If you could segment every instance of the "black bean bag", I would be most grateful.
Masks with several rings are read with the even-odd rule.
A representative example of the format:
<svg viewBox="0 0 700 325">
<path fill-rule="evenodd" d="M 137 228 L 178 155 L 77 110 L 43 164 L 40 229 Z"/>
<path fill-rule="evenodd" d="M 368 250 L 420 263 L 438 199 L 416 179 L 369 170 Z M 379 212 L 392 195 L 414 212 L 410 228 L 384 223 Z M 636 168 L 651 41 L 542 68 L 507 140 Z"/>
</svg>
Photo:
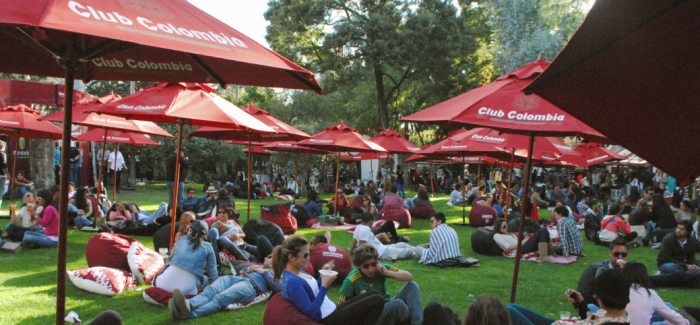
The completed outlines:
<svg viewBox="0 0 700 325">
<path fill-rule="evenodd" d="M 645 225 L 644 224 L 644 223 L 650 221 L 650 214 L 648 209 L 644 208 L 636 208 L 629 214 L 629 218 L 628 219 L 631 226 Z"/>
<path fill-rule="evenodd" d="M 583 297 L 586 304 L 597 304 L 597 301 L 593 298 L 593 294 L 592 290 L 593 284 L 597 270 L 603 261 L 598 261 L 591 264 L 585 268 L 578 282 L 577 290 Z"/>
<path fill-rule="evenodd" d="M 156 231 L 156 232 L 153 236 L 154 251 L 158 252 L 160 248 L 169 248 L 170 242 L 171 229 L 171 225 L 167 224 Z M 179 227 L 179 222 L 176 222 L 175 228 L 176 232 Z"/>
<path fill-rule="evenodd" d="M 485 229 L 479 228 L 474 231 L 471 236 L 471 244 L 472 250 L 476 253 L 489 256 L 502 256 L 503 251 L 498 245 L 495 241 L 493 237 L 493 233 Z"/>
<path fill-rule="evenodd" d="M 244 237 L 244 241 L 251 245 L 257 245 L 257 238 L 259 235 L 263 235 L 269 239 L 273 239 L 273 234 L 278 231 L 282 232 L 281 227 L 269 221 L 260 219 L 250 219 L 242 228 L 243 232 L 247 235 Z M 271 244 L 274 246 L 280 245 L 281 243 L 272 242 Z"/>
<path fill-rule="evenodd" d="M 526 218 L 524 226 L 524 232 L 533 233 L 542 227 L 536 222 L 536 221 L 530 218 Z M 508 230 L 509 233 L 519 233 L 520 218 L 510 218 L 509 215 Z"/>
<path fill-rule="evenodd" d="M 296 217 L 298 227 L 301 226 L 305 226 L 309 219 L 309 214 L 307 210 L 301 205 L 295 205 L 291 210 L 292 215 L 295 219 Z"/>
</svg>

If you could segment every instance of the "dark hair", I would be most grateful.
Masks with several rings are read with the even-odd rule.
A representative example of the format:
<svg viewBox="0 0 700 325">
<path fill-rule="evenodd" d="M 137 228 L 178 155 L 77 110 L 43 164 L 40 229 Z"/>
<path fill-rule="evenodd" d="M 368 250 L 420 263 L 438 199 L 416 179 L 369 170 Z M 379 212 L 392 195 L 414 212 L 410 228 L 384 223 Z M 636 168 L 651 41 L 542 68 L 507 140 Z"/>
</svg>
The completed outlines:
<svg viewBox="0 0 700 325">
<path fill-rule="evenodd" d="M 493 234 L 502 234 L 500 231 L 502 224 L 507 223 L 507 220 L 503 218 L 497 218 L 495 222 L 494 223 L 492 231 Z"/>
<path fill-rule="evenodd" d="M 391 186 L 390 192 L 394 194 L 396 194 L 398 191 L 397 187 L 395 186 Z"/>
<path fill-rule="evenodd" d="M 609 215 L 617 215 L 620 213 L 621 209 L 621 208 L 619 204 L 615 203 L 610 206 L 608 212 Z"/>
<path fill-rule="evenodd" d="M 427 189 L 423 188 L 420 188 L 417 193 L 418 197 L 424 200 L 429 200 L 428 192 Z"/>
<path fill-rule="evenodd" d="M 185 192 L 185 193 L 189 193 L 190 191 L 194 191 L 196 192 L 194 188 L 190 187 L 188 187 Z"/>
<path fill-rule="evenodd" d="M 289 261 L 289 255 L 297 256 L 303 247 L 308 246 L 308 241 L 300 235 L 293 235 L 286 238 L 282 244 L 274 249 L 272 259 L 272 266 L 274 273 L 274 282 L 278 282 Z"/>
<path fill-rule="evenodd" d="M 228 203 L 224 203 L 226 204 L 221 204 L 221 206 L 217 209 L 219 210 L 218 213 L 219 213 L 223 212 L 227 214 L 229 218 L 233 217 L 234 215 L 234 210 L 235 212 L 233 205 L 232 205 Z"/>
<path fill-rule="evenodd" d="M 45 189 L 39 191 L 37 197 L 40 197 L 44 200 L 44 204 L 42 205 L 44 209 L 50 204 L 52 195 L 50 191 Z"/>
<path fill-rule="evenodd" d="M 575 193 L 572 191 L 571 190 L 567 196 L 568 199 L 570 200 L 574 200 L 575 198 Z"/>
<path fill-rule="evenodd" d="M 651 192 L 653 193 L 654 192 L 654 188 L 650 186 L 648 187 L 646 187 L 645 190 L 645 194 Z"/>
<path fill-rule="evenodd" d="M 328 242 L 326 237 L 322 235 L 316 235 L 311 239 L 311 243 L 314 244 L 318 244 L 322 243 L 327 244 Z"/>
<path fill-rule="evenodd" d="M 433 217 L 437 220 L 435 221 L 440 221 L 443 223 L 447 222 L 446 221 L 446 218 L 444 213 L 440 212 L 433 212 L 435 213 L 431 214 L 431 217 Z"/>
<path fill-rule="evenodd" d="M 660 194 L 654 194 L 651 199 L 652 201 L 652 214 L 656 214 L 657 216 L 661 211 L 658 209 L 670 209 L 666 201 L 662 195 Z"/>
<path fill-rule="evenodd" d="M 508 325 L 512 324 L 508 311 L 504 305 L 496 298 L 486 293 L 480 295 L 467 307 L 462 324 L 465 325 Z"/>
<path fill-rule="evenodd" d="M 73 182 L 69 182 L 68 185 L 70 186 L 75 187 L 75 183 Z M 23 175 L 24 177 L 24 174 L 21 170 L 20 172 L 19 170 L 18 175 Z"/>
<path fill-rule="evenodd" d="M 625 276 L 621 270 L 615 269 L 610 269 L 603 272 L 595 278 L 592 288 L 592 292 L 600 299 L 605 307 L 611 309 L 624 310 L 630 300 L 629 297 L 629 290 L 631 285 L 629 279 Z"/>
<path fill-rule="evenodd" d="M 362 244 L 355 249 L 353 253 L 353 265 L 359 268 L 368 260 L 373 259 L 378 260 L 379 256 L 377 251 L 375 247 L 370 244 Z"/>
<path fill-rule="evenodd" d="M 650 296 L 651 294 L 649 290 L 650 284 L 647 267 L 642 263 L 633 261 L 625 264 L 622 270 L 627 277 L 631 283 L 643 288 L 646 289 L 648 295 Z M 634 288 L 638 292 L 639 288 Z"/>
<path fill-rule="evenodd" d="M 681 202 L 681 203 L 688 207 L 691 212 L 695 210 L 694 206 L 693 205 L 689 200 L 684 200 L 682 201 Z"/>
<path fill-rule="evenodd" d="M 223 188 L 218 191 L 218 196 L 219 198 L 224 197 L 229 195 L 229 192 L 224 188 Z"/>
<path fill-rule="evenodd" d="M 187 236 L 193 246 L 191 250 L 193 252 L 197 250 L 202 244 L 206 236 L 208 230 L 208 226 L 205 221 L 200 220 L 196 220 L 190 225 L 192 232 Z M 194 223 L 199 223 L 198 226 L 192 227 Z M 194 215 L 190 212 L 185 212 L 187 213 L 183 213 L 183 216 L 188 213 Z M 181 219 L 182 221 L 182 216 Z M 185 232 L 186 234 L 186 229 Z"/>
<path fill-rule="evenodd" d="M 566 206 L 559 206 L 554 209 L 553 213 L 557 213 L 563 215 L 561 216 L 567 217 L 569 216 L 569 212 Z"/>
<path fill-rule="evenodd" d="M 55 206 L 57 206 L 59 201 L 53 202 L 53 196 L 58 193 L 60 193 L 60 185 L 55 185 L 50 188 L 50 195 L 48 198 L 44 197 L 43 197 L 46 201 Z"/>
<path fill-rule="evenodd" d="M 610 251 L 612 251 L 615 247 L 619 246 L 623 246 L 627 248 L 627 241 L 623 238 L 615 238 L 610 244 Z"/>
<path fill-rule="evenodd" d="M 581 192 L 578 192 L 576 195 L 576 201 L 579 202 L 585 199 L 586 199 L 586 197 L 585 193 Z"/>
<path fill-rule="evenodd" d="M 630 204 L 625 204 L 622 208 L 619 214 L 621 215 L 630 214 L 632 211 L 633 210 Z"/>
<path fill-rule="evenodd" d="M 74 196 L 75 203 L 75 207 L 78 209 L 86 209 L 87 207 L 87 189 L 83 187 L 81 187 L 76 190 L 76 194 Z M 98 207 L 93 207 L 94 210 Z"/>
<path fill-rule="evenodd" d="M 316 201 L 318 198 L 318 193 L 317 191 L 312 189 L 312 190 L 309 191 L 307 195 L 307 201 L 305 202 Z"/>
<path fill-rule="evenodd" d="M 689 233 L 692 231 L 692 225 L 690 220 L 680 220 L 682 221 L 678 222 L 678 225 L 680 225 L 684 226 L 685 230 Z"/>
<path fill-rule="evenodd" d="M 366 212 L 361 215 L 361 221 L 363 224 L 365 223 L 369 223 L 375 220 L 373 214 Z"/>
<path fill-rule="evenodd" d="M 454 189 L 458 191 L 460 191 L 460 190 L 462 186 L 460 183 L 456 183 L 454 186 Z"/>
</svg>

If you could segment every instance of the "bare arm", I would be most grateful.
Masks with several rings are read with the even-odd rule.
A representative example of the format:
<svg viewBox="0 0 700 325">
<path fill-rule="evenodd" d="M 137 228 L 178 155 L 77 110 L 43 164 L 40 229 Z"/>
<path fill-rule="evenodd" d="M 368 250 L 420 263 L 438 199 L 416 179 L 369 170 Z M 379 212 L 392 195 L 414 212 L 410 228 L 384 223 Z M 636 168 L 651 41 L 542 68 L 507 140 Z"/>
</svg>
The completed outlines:
<svg viewBox="0 0 700 325">
<path fill-rule="evenodd" d="M 407 271 L 401 270 L 393 271 L 387 270 L 382 264 L 378 264 L 378 271 L 388 277 L 399 281 L 406 282 L 414 280 L 412 274 Z"/>
</svg>

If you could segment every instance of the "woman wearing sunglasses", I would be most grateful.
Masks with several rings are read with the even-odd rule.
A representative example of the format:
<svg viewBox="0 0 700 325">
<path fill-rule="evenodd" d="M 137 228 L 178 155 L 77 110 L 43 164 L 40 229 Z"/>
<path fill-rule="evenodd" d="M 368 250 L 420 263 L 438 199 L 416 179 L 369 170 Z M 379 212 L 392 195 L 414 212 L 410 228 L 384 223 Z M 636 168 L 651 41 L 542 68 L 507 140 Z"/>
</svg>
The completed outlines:
<svg viewBox="0 0 700 325">
<path fill-rule="evenodd" d="M 293 235 L 284 241 L 282 245 L 275 248 L 272 259 L 274 274 L 274 281 L 278 281 L 282 284 L 281 293 L 283 298 L 292 302 L 304 314 L 317 322 L 330 325 L 339 324 L 356 324 L 375 325 L 384 307 L 384 298 L 375 291 L 361 294 L 336 306 L 326 295 L 328 289 L 335 279 L 337 275 L 321 275 L 318 280 L 303 271 L 307 266 L 309 258 L 309 249 L 307 240 L 298 235 Z"/>
<path fill-rule="evenodd" d="M 546 228 L 540 228 L 529 237 L 523 239 L 521 251 L 523 255 L 535 252 L 539 252 L 538 260 L 544 262 L 551 262 L 548 256 L 551 245 L 549 233 Z M 505 219 L 500 218 L 495 221 L 493 228 L 494 239 L 500 248 L 511 253 L 516 253 L 517 247 L 517 236 L 513 234 L 508 234 L 508 225 Z"/>
</svg>

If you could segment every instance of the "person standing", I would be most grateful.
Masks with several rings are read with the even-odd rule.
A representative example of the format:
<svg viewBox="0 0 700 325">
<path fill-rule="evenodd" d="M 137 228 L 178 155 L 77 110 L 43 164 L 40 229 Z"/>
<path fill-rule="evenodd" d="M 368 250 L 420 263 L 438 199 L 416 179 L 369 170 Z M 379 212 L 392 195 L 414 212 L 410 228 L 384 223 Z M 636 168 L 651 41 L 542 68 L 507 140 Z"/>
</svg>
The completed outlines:
<svg viewBox="0 0 700 325">
<path fill-rule="evenodd" d="M 116 173 L 116 184 L 113 184 L 114 188 L 116 188 L 116 192 L 120 192 L 120 178 L 122 171 L 127 169 L 122 153 L 118 150 L 118 144 L 115 148 L 114 152 L 110 153 L 108 160 L 110 173 L 114 176 L 115 171 Z M 110 179 L 114 179 L 111 176 Z"/>
<path fill-rule="evenodd" d="M 168 188 L 169 194 L 169 198 L 168 209 L 170 210 L 173 205 L 173 198 L 175 183 L 174 184 L 177 151 L 174 151 L 166 160 L 166 180 L 167 178 L 166 184 Z M 185 176 L 189 167 L 189 159 L 185 155 L 184 150 L 181 150 L 179 159 L 180 165 L 180 169 L 178 187 L 178 192 L 177 205 L 182 208 L 184 200 L 184 186 Z"/>
<path fill-rule="evenodd" d="M 4 141 L 0 141 L 0 188 L 2 188 L 2 193 L 0 193 L 0 204 L 2 204 L 2 198 L 7 190 L 6 183 L 6 179 L 9 174 L 6 163 L 7 157 L 5 151 L 6 144 Z"/>
<path fill-rule="evenodd" d="M 402 169 L 401 165 L 398 165 L 396 171 L 396 182 L 398 190 L 399 195 L 404 199 L 405 199 L 404 185 L 404 172 Z"/>
<path fill-rule="evenodd" d="M 111 152 L 107 146 L 105 146 L 104 154 L 102 149 L 99 150 L 96 157 L 97 159 L 99 168 L 100 168 L 104 169 L 106 174 L 109 171 L 108 166 L 108 159 Z M 60 170 L 60 151 L 59 153 L 58 164 Z"/>
<path fill-rule="evenodd" d="M 82 166 L 81 161 L 81 154 L 80 150 L 76 147 L 72 147 L 70 152 L 71 174 L 70 181 L 79 186 L 79 176 L 80 170 Z"/>
<path fill-rule="evenodd" d="M 54 150 L 54 168 L 55 184 L 60 184 L 60 173 L 61 155 L 61 151 L 57 143 L 56 146 Z M 4 144 L 3 147 L 3 156 L 5 155 L 4 152 Z"/>
</svg>

